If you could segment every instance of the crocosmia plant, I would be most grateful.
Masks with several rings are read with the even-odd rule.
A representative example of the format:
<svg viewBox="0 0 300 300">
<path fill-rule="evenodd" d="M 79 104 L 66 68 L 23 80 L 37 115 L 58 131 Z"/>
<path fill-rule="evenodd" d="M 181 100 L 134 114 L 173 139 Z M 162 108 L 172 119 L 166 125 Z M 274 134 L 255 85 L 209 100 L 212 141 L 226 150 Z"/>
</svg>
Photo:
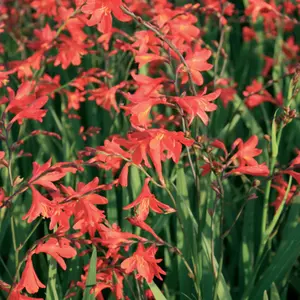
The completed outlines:
<svg viewBox="0 0 300 300">
<path fill-rule="evenodd" d="M 105 300 L 184 300 L 279 300 L 300 299 L 300 0 L 203 0 L 199 1 L 171 0 L 1 0 L 0 5 L 0 280 L 0 299 L 15 300 Z"/>
</svg>

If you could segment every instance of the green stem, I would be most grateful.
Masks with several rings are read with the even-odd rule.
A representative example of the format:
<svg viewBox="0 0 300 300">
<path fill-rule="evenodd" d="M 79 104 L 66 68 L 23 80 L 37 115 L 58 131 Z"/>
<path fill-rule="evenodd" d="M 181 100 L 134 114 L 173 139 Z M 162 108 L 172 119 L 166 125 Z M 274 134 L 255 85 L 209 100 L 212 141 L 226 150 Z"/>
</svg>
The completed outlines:
<svg viewBox="0 0 300 300">
<path fill-rule="evenodd" d="M 268 211 L 270 194 L 271 190 L 272 178 L 267 182 L 265 193 L 263 211 L 261 229 L 261 241 L 262 243 L 265 237 L 265 234 L 268 221 Z M 278 150 L 282 134 L 283 128 L 283 123 L 281 123 L 280 126 L 276 140 L 276 141 L 272 140 L 272 154 L 270 166 L 270 175 L 273 176 L 274 171 L 278 153 Z M 262 253 L 259 252 L 259 257 Z"/>
<path fill-rule="evenodd" d="M 19 251 L 21 251 L 25 245 L 31 237 L 37 228 L 40 224 L 42 220 L 43 219 L 39 219 L 36 223 L 35 225 L 25 240 L 17 249 Z"/>
<path fill-rule="evenodd" d="M 288 199 L 288 195 L 291 189 L 292 183 L 292 176 L 290 176 L 289 179 L 287 189 L 286 189 L 284 197 L 281 204 L 280 205 L 273 218 L 273 219 L 270 224 L 266 230 L 266 236 L 268 236 L 269 237 L 277 224 L 278 221 L 282 213 L 287 199 Z"/>
<path fill-rule="evenodd" d="M 12 236 L 13 246 L 15 254 L 15 263 L 17 272 L 16 273 L 17 278 L 19 281 L 19 272 L 18 268 L 19 262 L 19 250 L 18 252 L 16 237 L 14 217 L 12 215 L 10 220 Z"/>
<path fill-rule="evenodd" d="M 217 176 L 217 180 L 220 190 L 220 202 L 221 206 L 220 225 L 220 258 L 218 272 L 217 276 L 216 281 L 214 292 L 213 300 L 217 300 L 218 294 L 218 287 L 221 280 L 223 263 L 224 259 L 224 244 L 223 233 L 224 209 L 224 190 L 223 185 L 221 180 L 221 176 Z"/>
</svg>

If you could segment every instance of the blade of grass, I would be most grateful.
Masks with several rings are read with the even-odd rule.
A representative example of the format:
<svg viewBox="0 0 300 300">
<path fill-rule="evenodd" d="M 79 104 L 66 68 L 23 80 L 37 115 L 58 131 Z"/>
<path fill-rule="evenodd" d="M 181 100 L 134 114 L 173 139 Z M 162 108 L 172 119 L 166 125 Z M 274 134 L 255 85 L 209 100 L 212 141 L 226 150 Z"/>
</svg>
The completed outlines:
<svg viewBox="0 0 300 300">
<path fill-rule="evenodd" d="M 46 297 L 45 300 L 57 300 L 61 299 L 58 294 L 58 290 L 57 286 L 59 285 L 57 282 L 58 277 L 57 272 L 57 263 L 55 259 L 51 257 L 49 257 L 48 263 L 49 261 L 48 277 L 46 293 Z"/>
<path fill-rule="evenodd" d="M 84 291 L 83 298 L 83 300 L 94 300 L 95 298 L 95 296 L 94 295 L 90 293 L 92 288 L 96 283 L 96 274 L 97 256 L 97 250 L 95 246 L 93 246 L 93 249 L 91 257 L 90 262 L 86 283 L 86 287 Z"/>
<path fill-rule="evenodd" d="M 153 282 L 149 283 L 148 284 L 153 294 L 155 299 L 158 300 L 166 300 L 165 296 L 162 293 L 155 283 L 152 281 Z"/>
</svg>

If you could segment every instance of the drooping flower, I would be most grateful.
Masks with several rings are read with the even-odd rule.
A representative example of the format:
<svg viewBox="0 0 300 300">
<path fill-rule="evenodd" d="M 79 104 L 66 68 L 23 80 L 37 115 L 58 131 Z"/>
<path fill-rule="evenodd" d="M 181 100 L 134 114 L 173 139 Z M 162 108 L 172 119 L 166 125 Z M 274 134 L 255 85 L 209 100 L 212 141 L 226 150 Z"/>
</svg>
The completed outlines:
<svg viewBox="0 0 300 300">
<path fill-rule="evenodd" d="M 45 218 L 49 218 L 51 214 L 52 209 L 54 205 L 54 204 L 35 189 L 33 185 L 30 186 L 30 187 L 32 191 L 32 203 L 30 208 L 26 215 L 25 215 L 21 218 L 24 220 L 28 219 L 27 222 L 30 223 L 40 216 L 40 215 Z"/>
<path fill-rule="evenodd" d="M 155 239 L 161 243 L 163 243 L 163 241 L 155 232 L 150 225 L 147 224 L 142 218 L 143 217 L 136 216 L 134 217 L 128 217 L 127 220 L 134 226 L 140 227 L 142 229 L 150 233 Z"/>
<path fill-rule="evenodd" d="M 39 288 L 46 288 L 46 286 L 41 282 L 37 276 L 33 266 L 32 259 L 32 254 L 30 254 L 27 259 L 24 271 L 23 271 L 21 279 L 19 283 L 18 288 L 21 290 L 25 288 L 28 293 L 33 294 L 38 292 Z"/>
<path fill-rule="evenodd" d="M 58 238 L 54 238 L 50 238 L 45 242 L 39 243 L 34 251 L 34 253 L 38 254 L 41 253 L 45 253 L 52 256 L 57 262 L 61 267 L 64 270 L 66 270 L 66 264 L 63 258 L 72 258 L 77 254 L 76 250 L 72 247 L 70 246 L 70 242 L 68 239 L 64 238 L 56 239 Z"/>
<path fill-rule="evenodd" d="M 165 204 L 157 200 L 155 196 L 151 193 L 148 185 L 151 178 L 147 178 L 145 181 L 144 185 L 140 194 L 133 202 L 123 208 L 125 210 L 132 209 L 130 208 L 137 207 L 135 213 L 140 219 L 144 221 L 148 216 L 150 208 L 151 209 L 155 212 L 159 214 L 165 213 L 164 212 L 168 213 L 172 213 L 176 211 L 176 210 Z"/>
</svg>

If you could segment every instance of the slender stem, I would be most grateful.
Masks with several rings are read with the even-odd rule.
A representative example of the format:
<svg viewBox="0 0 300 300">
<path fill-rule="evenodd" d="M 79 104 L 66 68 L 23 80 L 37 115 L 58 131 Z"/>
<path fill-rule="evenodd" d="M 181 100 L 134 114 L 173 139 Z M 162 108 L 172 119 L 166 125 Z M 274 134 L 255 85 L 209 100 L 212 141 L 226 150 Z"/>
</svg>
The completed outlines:
<svg viewBox="0 0 300 300">
<path fill-rule="evenodd" d="M 292 183 L 292 176 L 290 176 L 289 179 L 287 189 L 286 189 L 284 197 L 281 204 L 280 205 L 273 218 L 273 219 L 270 224 L 266 230 L 266 235 L 269 237 L 272 233 L 272 232 L 277 224 L 278 221 L 284 208 L 286 201 L 288 198 L 289 193 L 291 189 Z"/>
<path fill-rule="evenodd" d="M 14 251 L 15 253 L 15 263 L 17 272 L 16 273 L 17 278 L 19 281 L 19 272 L 18 268 L 19 262 L 19 252 L 17 246 L 16 234 L 15 229 L 15 225 L 14 218 L 12 215 L 10 221 L 11 226 L 12 238 Z"/>
<path fill-rule="evenodd" d="M 215 256 L 214 253 L 214 222 L 214 218 L 216 211 L 218 200 L 218 198 L 217 197 L 214 203 L 214 206 L 211 218 L 211 262 L 213 274 L 216 279 L 217 277 L 217 272 L 214 261 Z"/>
<path fill-rule="evenodd" d="M 36 223 L 32 230 L 31 231 L 28 235 L 24 242 L 22 244 L 21 243 L 17 249 L 19 251 L 21 251 L 25 245 L 31 237 L 37 228 L 41 223 L 42 219 L 40 218 Z"/>
<path fill-rule="evenodd" d="M 267 182 L 265 193 L 263 211 L 261 229 L 261 240 L 262 242 L 265 237 L 265 233 L 268 221 L 268 213 L 269 201 L 271 189 L 272 179 Z M 271 178 L 272 178 L 274 171 L 277 158 L 278 148 L 277 151 L 272 151 L 272 155 L 270 165 L 270 172 Z M 279 128 L 278 135 L 276 139 L 277 147 L 279 146 L 282 134 L 283 127 L 283 123 L 281 123 Z M 274 142 L 276 141 L 271 141 Z"/>
<path fill-rule="evenodd" d="M 5 269 L 11 280 L 13 280 L 12 274 L 11 274 L 9 269 L 7 267 L 2 257 L 0 255 L 0 261 L 3 266 L 4 270 Z"/>
<path fill-rule="evenodd" d="M 224 244 L 223 231 L 224 223 L 223 225 L 224 219 L 224 192 L 223 185 L 221 180 L 222 176 L 220 175 L 221 176 L 217 176 L 217 180 L 220 190 L 220 202 L 221 206 L 220 223 L 220 258 L 218 272 L 215 286 L 213 300 L 217 300 L 218 294 L 218 287 L 221 280 L 223 264 L 224 256 Z"/>
<path fill-rule="evenodd" d="M 219 62 L 221 51 L 223 46 L 224 40 L 226 29 L 224 26 L 221 31 L 220 41 L 219 42 L 217 51 L 215 60 L 214 69 L 214 87 L 216 86 L 216 82 L 218 78 L 218 72 Z"/>
</svg>

